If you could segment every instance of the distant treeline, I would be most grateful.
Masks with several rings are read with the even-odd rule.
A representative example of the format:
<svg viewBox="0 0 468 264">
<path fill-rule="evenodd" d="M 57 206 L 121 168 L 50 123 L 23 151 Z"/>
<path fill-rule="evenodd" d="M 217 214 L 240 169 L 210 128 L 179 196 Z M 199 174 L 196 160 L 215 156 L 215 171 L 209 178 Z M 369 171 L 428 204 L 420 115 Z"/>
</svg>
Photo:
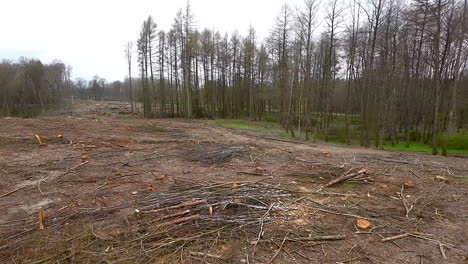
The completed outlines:
<svg viewBox="0 0 468 264">
<path fill-rule="evenodd" d="M 56 60 L 49 64 L 43 64 L 39 59 L 21 58 L 16 61 L 4 60 L 0 62 L 0 115 L 8 116 L 9 115 L 25 117 L 29 117 L 44 113 L 50 110 L 54 110 L 65 107 L 71 99 L 116 100 L 127 100 L 128 94 L 120 81 L 109 83 L 104 79 L 96 75 L 90 80 L 86 80 L 82 78 L 78 78 L 74 81 L 71 80 L 71 75 L 72 67 L 66 65 L 60 61 Z"/>
<path fill-rule="evenodd" d="M 14 115 L 26 117 L 33 116 L 61 105 L 66 94 L 71 90 L 72 84 L 70 80 L 71 68 L 59 61 L 55 61 L 49 64 L 44 64 L 39 60 L 33 59 L 21 58 L 16 62 L 4 60 L 0 63 L 0 114 L 7 115 Z"/>
<path fill-rule="evenodd" d="M 268 118 L 269 113 L 278 113 L 278 120 L 290 134 L 322 134 L 327 138 L 340 126 L 349 144 L 356 133 L 361 146 L 380 146 L 383 141 L 395 142 L 403 138 L 409 143 L 415 134 L 424 142 L 431 141 L 435 155 L 440 136 L 449 137 L 466 125 L 468 91 L 467 68 L 468 45 L 467 0 L 392 1 L 388 0 L 352 1 L 325 1 L 305 0 L 301 6 L 293 9 L 286 4 L 282 7 L 268 37 L 264 41 L 258 40 L 253 26 L 244 37 L 235 32 L 229 36 L 210 29 L 196 30 L 190 5 L 176 14 L 172 28 L 167 31 L 158 30 L 156 23 L 151 16 L 143 22 L 136 44 L 129 43 L 126 47 L 129 75 L 132 74 L 132 54 L 136 50 L 139 82 L 129 77 L 124 86 L 129 88 L 129 100 L 142 102 L 144 115 L 148 117 L 157 116 L 243 118 L 258 120 Z M 318 23 L 324 29 L 316 33 Z"/>
</svg>

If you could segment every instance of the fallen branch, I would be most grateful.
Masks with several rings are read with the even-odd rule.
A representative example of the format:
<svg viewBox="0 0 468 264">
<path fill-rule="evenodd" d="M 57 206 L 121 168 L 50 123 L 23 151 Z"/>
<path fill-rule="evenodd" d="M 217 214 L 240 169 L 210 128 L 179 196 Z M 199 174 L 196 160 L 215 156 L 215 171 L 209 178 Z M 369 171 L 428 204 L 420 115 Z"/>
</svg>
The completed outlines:
<svg viewBox="0 0 468 264">
<path fill-rule="evenodd" d="M 163 216 L 157 219 L 150 222 L 148 223 L 152 223 L 154 222 L 163 220 L 175 217 L 182 216 L 183 216 L 190 213 L 190 210 L 184 210 L 186 211 L 179 212 L 172 214 Z"/>
<path fill-rule="evenodd" d="M 455 246 L 456 245 L 446 243 L 442 243 L 441 241 L 423 236 L 421 233 L 415 232 L 410 232 L 398 235 L 397 235 L 390 237 L 384 238 L 380 241 L 382 242 L 386 242 L 395 240 L 411 236 L 412 237 L 413 237 L 426 240 L 433 243 L 438 244 L 440 248 L 440 246 L 444 246 L 450 248 L 454 248 Z"/>
<path fill-rule="evenodd" d="M 239 174 L 252 175 L 255 176 L 272 176 L 269 174 L 258 173 L 252 172 L 247 172 L 241 171 L 236 173 Z"/>
<path fill-rule="evenodd" d="M 402 186 L 401 190 L 399 194 L 403 204 L 406 212 L 405 216 L 407 217 L 405 218 L 409 218 L 409 214 L 414 207 L 414 205 L 409 205 L 409 203 L 405 197 L 403 193 L 404 189 L 404 184 L 402 184 Z"/>
<path fill-rule="evenodd" d="M 366 169 L 362 169 L 357 172 L 349 174 L 346 174 L 342 176 L 337 178 L 338 179 L 333 180 L 327 184 L 326 183 L 325 187 L 329 187 L 338 183 L 345 181 L 349 179 L 351 179 L 357 176 L 367 173 L 367 171 Z"/>
<path fill-rule="evenodd" d="M 26 187 L 24 186 L 19 188 L 18 188 L 2 195 L 1 194 L 0 198 L 3 198 L 12 194 Z"/>
<path fill-rule="evenodd" d="M 279 248 L 274 255 L 266 264 L 271 264 L 276 258 L 282 249 L 285 242 L 287 238 L 287 234 L 288 235 L 287 233 L 283 240 Z"/>
<path fill-rule="evenodd" d="M 180 208 L 193 206 L 201 204 L 206 204 L 207 202 L 207 200 L 194 200 L 196 201 L 192 201 L 184 202 L 178 205 L 167 207 L 159 209 L 148 211 L 141 212 L 144 213 L 155 213 L 167 210 L 178 209 Z"/>
<path fill-rule="evenodd" d="M 199 252 L 190 252 L 190 255 L 195 256 L 202 257 L 206 257 L 218 259 L 222 260 L 224 259 L 223 257 L 219 255 L 215 255 L 207 253 Z"/>
<path fill-rule="evenodd" d="M 447 258 L 443 244 L 439 242 L 438 244 L 439 246 L 440 251 L 444 259 L 448 259 Z"/>
<path fill-rule="evenodd" d="M 289 238 L 286 240 L 293 242 L 300 242 L 317 241 L 327 241 L 342 240 L 346 238 L 346 236 L 344 235 L 330 235 L 328 236 L 319 236 L 307 237 Z"/>
<path fill-rule="evenodd" d="M 325 209 L 317 208 L 313 207 L 312 209 L 328 213 L 339 215 L 347 216 L 351 217 L 364 219 L 369 220 L 375 220 L 373 219 L 357 215 L 345 213 L 341 213 L 327 210 Z"/>
<path fill-rule="evenodd" d="M 190 216 L 181 218 L 168 222 L 162 224 L 159 226 L 163 226 L 176 225 L 182 223 L 191 221 L 199 219 L 201 217 L 198 215 L 192 215 L 194 216 Z"/>
<path fill-rule="evenodd" d="M 410 233 L 406 233 L 404 234 L 397 235 L 390 237 L 384 238 L 380 241 L 382 242 L 386 242 L 395 240 L 407 237 L 411 235 Z"/>
</svg>

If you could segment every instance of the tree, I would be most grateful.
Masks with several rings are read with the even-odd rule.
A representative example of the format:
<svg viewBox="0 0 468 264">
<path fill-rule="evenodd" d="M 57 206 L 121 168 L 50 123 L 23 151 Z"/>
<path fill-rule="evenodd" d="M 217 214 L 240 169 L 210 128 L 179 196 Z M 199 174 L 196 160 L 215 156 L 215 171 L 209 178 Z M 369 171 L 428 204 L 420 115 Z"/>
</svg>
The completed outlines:
<svg viewBox="0 0 468 264">
<path fill-rule="evenodd" d="M 125 52 L 124 50 L 126 61 L 127 59 L 128 70 L 129 90 L 129 98 L 131 106 L 131 110 L 133 114 L 134 111 L 133 97 L 132 84 L 132 74 L 131 76 L 132 68 L 132 52 L 133 44 L 132 42 L 128 42 L 125 47 Z"/>
</svg>

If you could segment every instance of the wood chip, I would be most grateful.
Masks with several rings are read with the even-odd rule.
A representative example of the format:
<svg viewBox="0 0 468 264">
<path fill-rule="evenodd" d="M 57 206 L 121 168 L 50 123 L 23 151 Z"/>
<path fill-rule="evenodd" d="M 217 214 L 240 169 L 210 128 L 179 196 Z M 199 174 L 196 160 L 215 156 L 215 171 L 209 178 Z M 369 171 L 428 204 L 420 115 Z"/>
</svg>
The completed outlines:
<svg viewBox="0 0 468 264">
<path fill-rule="evenodd" d="M 415 188 L 416 186 L 414 182 L 412 181 L 405 181 L 404 184 L 405 187 L 411 188 Z"/>
<path fill-rule="evenodd" d="M 450 179 L 444 176 L 443 176 L 437 175 L 439 176 L 435 176 L 434 179 L 436 181 L 444 182 L 446 183 L 450 183 Z"/>
<path fill-rule="evenodd" d="M 42 230 L 46 229 L 45 228 L 46 213 L 44 213 L 46 212 L 42 209 L 41 208 L 38 214 L 39 229 Z"/>
</svg>

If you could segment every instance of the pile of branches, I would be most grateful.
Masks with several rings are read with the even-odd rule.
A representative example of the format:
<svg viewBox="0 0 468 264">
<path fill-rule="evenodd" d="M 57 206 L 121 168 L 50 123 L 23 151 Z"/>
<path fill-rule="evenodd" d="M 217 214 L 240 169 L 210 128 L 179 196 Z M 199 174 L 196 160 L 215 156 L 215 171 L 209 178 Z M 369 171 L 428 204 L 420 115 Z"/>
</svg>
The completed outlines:
<svg viewBox="0 0 468 264">
<path fill-rule="evenodd" d="M 279 210 L 286 210 L 290 208 L 281 204 L 290 198 L 291 194 L 285 190 L 275 188 L 271 184 L 247 182 L 248 183 L 218 183 L 205 185 L 178 187 L 166 193 L 154 193 L 147 196 L 139 202 L 137 212 L 141 215 L 151 215 L 153 219 L 163 219 L 176 218 L 183 215 L 190 220 L 196 220 L 207 222 L 236 223 L 242 225 L 247 225 L 259 223 L 260 221 L 265 222 L 270 220 L 269 213 Z"/>
<path fill-rule="evenodd" d="M 210 164 L 217 164 L 225 162 L 238 155 L 243 152 L 244 148 L 236 146 L 230 147 L 225 146 L 217 147 L 210 147 L 206 146 L 198 145 L 195 150 L 191 153 L 191 157 L 192 161 L 198 161 Z"/>
<path fill-rule="evenodd" d="M 288 211 L 294 208 L 290 205 L 294 198 L 290 191 L 279 189 L 274 185 L 258 182 L 246 182 L 242 183 L 217 183 L 201 184 L 189 183 L 177 186 L 165 193 L 153 193 L 137 197 L 126 205 L 110 210 L 83 210 L 70 216 L 60 217 L 68 220 L 66 225 L 49 225 L 46 231 L 34 232 L 29 239 L 25 240 L 28 249 L 34 251 L 34 259 L 26 259 L 28 263 L 66 262 L 72 259 L 76 262 L 99 263 L 103 261 L 109 263 L 174 263 L 183 262 L 181 258 L 196 258 L 208 252 L 218 252 L 217 261 L 233 263 L 232 259 L 223 252 L 216 251 L 215 247 L 220 247 L 234 241 L 243 241 L 247 243 L 260 239 L 267 225 L 288 215 Z M 128 211 L 134 211 L 122 218 L 118 212 Z M 36 241 L 37 245 L 31 244 L 31 240 Z"/>
</svg>

